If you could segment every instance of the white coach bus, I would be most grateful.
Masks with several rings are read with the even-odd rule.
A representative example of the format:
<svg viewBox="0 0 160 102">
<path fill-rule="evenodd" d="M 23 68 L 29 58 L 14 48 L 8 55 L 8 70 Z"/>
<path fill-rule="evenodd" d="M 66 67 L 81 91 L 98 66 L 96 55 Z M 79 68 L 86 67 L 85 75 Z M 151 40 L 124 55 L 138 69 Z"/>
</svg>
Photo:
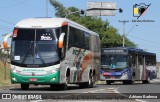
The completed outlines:
<svg viewBox="0 0 160 102">
<path fill-rule="evenodd" d="M 4 43 L 4 47 L 7 48 L 7 40 L 10 36 L 12 37 L 11 46 L 11 82 L 14 84 L 21 84 L 21 90 L 28 90 L 30 84 L 39 85 L 50 85 L 51 88 L 55 88 L 66 89 L 68 84 L 77 84 L 81 87 L 92 87 L 95 81 L 99 79 L 99 69 L 101 65 L 100 60 L 100 41 L 98 33 L 93 32 L 79 24 L 64 18 L 33 18 L 29 19 L 26 19 L 19 22 L 15 27 L 12 35 L 6 36 Z"/>
</svg>

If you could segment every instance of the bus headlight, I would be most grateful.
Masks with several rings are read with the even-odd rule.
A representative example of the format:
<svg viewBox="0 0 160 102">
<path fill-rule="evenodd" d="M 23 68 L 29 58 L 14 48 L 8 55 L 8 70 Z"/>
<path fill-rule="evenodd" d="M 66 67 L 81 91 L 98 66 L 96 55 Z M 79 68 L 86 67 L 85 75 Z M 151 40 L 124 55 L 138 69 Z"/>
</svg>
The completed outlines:
<svg viewBox="0 0 160 102">
<path fill-rule="evenodd" d="M 53 68 L 53 69 L 48 71 L 47 73 L 52 74 L 60 70 L 60 67 L 56 67 L 58 68 Z"/>
<path fill-rule="evenodd" d="M 20 71 L 19 71 L 15 69 L 10 71 L 14 72 L 12 73 L 20 74 L 22 72 Z"/>
<path fill-rule="evenodd" d="M 11 71 L 14 73 L 17 73 L 17 71 L 15 70 Z"/>
<path fill-rule="evenodd" d="M 127 71 L 122 74 L 125 75 L 129 73 Z"/>
<path fill-rule="evenodd" d="M 17 79 L 13 77 L 12 79 L 13 81 L 17 81 Z"/>
</svg>

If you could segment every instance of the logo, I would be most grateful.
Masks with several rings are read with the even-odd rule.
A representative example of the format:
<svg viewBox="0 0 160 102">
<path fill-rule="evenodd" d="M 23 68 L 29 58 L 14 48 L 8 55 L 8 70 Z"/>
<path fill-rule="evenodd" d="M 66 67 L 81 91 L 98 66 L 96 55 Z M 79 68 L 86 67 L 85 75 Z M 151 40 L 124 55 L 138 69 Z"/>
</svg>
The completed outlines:
<svg viewBox="0 0 160 102">
<path fill-rule="evenodd" d="M 2 94 L 2 99 L 11 99 L 11 94 Z"/>
<path fill-rule="evenodd" d="M 137 17 L 138 20 L 141 16 L 145 16 L 144 15 L 149 7 L 150 7 L 151 3 L 148 5 L 147 5 L 144 3 L 140 3 L 139 5 L 137 4 L 133 5 L 133 17 Z"/>
<path fill-rule="evenodd" d="M 36 73 L 32 72 L 32 76 L 35 76 L 35 74 Z"/>
</svg>

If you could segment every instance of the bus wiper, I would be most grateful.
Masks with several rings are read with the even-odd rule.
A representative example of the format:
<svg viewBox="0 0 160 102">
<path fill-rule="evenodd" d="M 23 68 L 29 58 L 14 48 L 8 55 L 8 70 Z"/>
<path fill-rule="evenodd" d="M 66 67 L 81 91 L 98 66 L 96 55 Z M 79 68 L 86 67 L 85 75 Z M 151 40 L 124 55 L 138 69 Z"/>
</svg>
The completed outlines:
<svg viewBox="0 0 160 102">
<path fill-rule="evenodd" d="M 22 60 L 21 67 L 26 60 L 28 55 L 30 55 L 33 57 L 32 53 L 31 55 L 30 53 L 31 50 L 33 45 L 33 41 L 31 41 L 30 44 L 30 46 L 28 50 L 26 51 Z"/>
<path fill-rule="evenodd" d="M 46 64 L 44 60 L 39 52 L 39 48 L 38 50 L 37 46 L 35 46 L 36 54 L 36 56 L 34 57 L 38 58 L 36 57 L 40 58 L 41 62 L 46 66 Z"/>
</svg>

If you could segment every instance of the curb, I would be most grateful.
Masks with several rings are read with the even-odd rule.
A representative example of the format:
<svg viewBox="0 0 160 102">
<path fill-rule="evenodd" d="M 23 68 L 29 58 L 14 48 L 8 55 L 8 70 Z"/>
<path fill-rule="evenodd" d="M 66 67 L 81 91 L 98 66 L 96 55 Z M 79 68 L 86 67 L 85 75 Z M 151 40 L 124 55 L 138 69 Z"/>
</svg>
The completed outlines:
<svg viewBox="0 0 160 102">
<path fill-rule="evenodd" d="M 98 81 L 96 82 L 94 83 L 96 84 L 106 84 L 106 81 Z"/>
<path fill-rule="evenodd" d="M 13 88 L 20 88 L 20 85 L 3 85 L 5 86 L 0 86 L 0 89 L 4 89 Z"/>
</svg>

